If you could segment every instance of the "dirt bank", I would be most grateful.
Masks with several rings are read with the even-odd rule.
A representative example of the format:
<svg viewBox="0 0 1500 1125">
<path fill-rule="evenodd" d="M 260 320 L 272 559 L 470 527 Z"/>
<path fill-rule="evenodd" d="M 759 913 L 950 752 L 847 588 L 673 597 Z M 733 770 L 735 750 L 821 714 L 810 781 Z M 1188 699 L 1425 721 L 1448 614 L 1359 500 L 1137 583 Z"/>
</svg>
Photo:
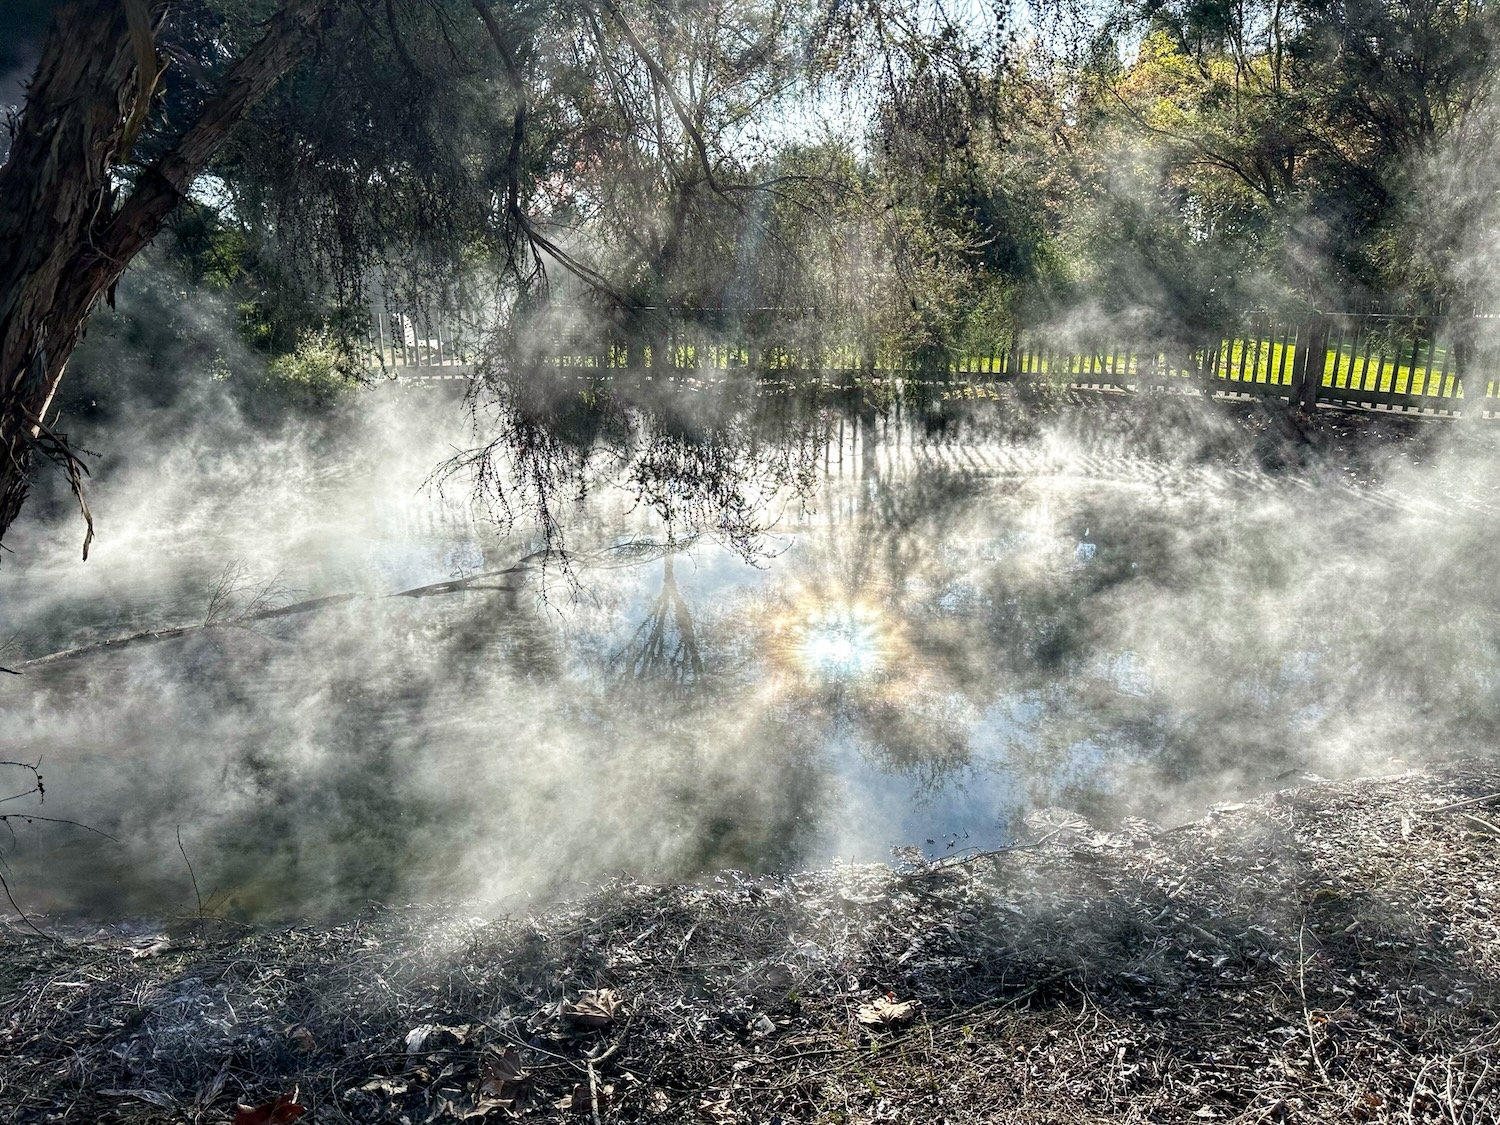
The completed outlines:
<svg viewBox="0 0 1500 1125">
<path fill-rule="evenodd" d="M 9 1121 L 229 1122 L 239 1101 L 257 1106 L 296 1090 L 304 1122 L 423 1122 L 457 1120 L 758 1122 L 1441 1121 L 1459 1124 L 1500 1121 L 1500 764 L 1469 762 L 1439 772 L 1346 783 L 1309 783 L 1166 832 L 1142 823 L 1110 835 L 1066 826 L 1043 830 L 1036 846 L 905 872 L 875 867 L 677 887 L 618 885 L 545 913 L 487 924 L 431 908 L 374 912 L 343 927 L 230 933 L 189 923 L 165 942 L 114 935 L 50 942 L 13 928 L 1 935 L 0 1116 Z M 290 1108 L 248 1120 L 293 1120 Z"/>
</svg>

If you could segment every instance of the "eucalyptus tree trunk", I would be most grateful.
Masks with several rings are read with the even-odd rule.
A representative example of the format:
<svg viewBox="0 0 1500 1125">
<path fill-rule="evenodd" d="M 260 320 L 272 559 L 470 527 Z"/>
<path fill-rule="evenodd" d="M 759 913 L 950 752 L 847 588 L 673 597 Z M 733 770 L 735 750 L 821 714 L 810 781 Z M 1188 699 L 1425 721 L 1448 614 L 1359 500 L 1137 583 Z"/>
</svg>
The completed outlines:
<svg viewBox="0 0 1500 1125">
<path fill-rule="evenodd" d="M 197 116 L 154 163 L 132 174 L 127 192 L 121 172 L 135 139 L 151 117 L 162 66 L 154 38 L 167 14 L 168 0 L 63 0 L 52 18 L 0 178 L 0 542 L 22 509 L 37 455 L 58 464 L 68 475 L 88 524 L 83 550 L 86 559 L 93 530 L 81 489 L 82 465 L 55 429 L 54 402 L 67 362 L 97 301 L 111 290 L 134 256 L 149 244 L 228 134 L 257 100 L 274 86 L 308 49 L 338 0 L 286 0 L 255 46 L 229 66 Z"/>
</svg>

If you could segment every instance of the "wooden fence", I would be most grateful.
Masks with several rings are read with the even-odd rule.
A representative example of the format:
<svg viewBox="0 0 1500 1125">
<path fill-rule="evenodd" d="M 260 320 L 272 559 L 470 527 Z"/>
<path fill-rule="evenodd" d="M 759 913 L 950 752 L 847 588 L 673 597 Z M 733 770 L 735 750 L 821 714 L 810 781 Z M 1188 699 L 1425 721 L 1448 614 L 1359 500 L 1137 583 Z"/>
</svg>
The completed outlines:
<svg viewBox="0 0 1500 1125">
<path fill-rule="evenodd" d="M 764 378 L 885 378 L 978 381 L 1028 380 L 1062 386 L 1141 391 L 1192 391 L 1232 396 L 1278 397 L 1310 408 L 1322 404 L 1443 413 L 1471 413 L 1470 402 L 1500 414 L 1500 316 L 1381 313 L 1320 313 L 1294 320 L 1256 312 L 1206 339 L 1173 341 L 1163 333 L 1144 346 L 1121 331 L 1084 332 L 1050 328 L 1027 329 L 956 355 L 938 352 L 923 356 L 835 337 L 812 310 L 752 310 L 731 315 L 721 311 L 640 310 L 644 329 L 627 334 L 603 334 L 597 331 L 555 332 L 539 344 L 534 364 L 583 372 L 703 373 L 743 370 Z M 474 368 L 481 333 L 452 316 L 376 313 L 372 335 L 372 366 L 404 378 L 461 378 Z"/>
<path fill-rule="evenodd" d="M 1141 389 L 1189 385 L 1215 393 L 1280 397 L 1310 408 L 1319 403 L 1450 413 L 1469 413 L 1468 404 L 1478 402 L 1481 410 L 1494 410 L 1500 364 L 1500 318 L 1485 316 L 1427 316 L 1403 314 L 1315 314 L 1299 321 L 1280 320 L 1265 314 L 1250 315 L 1239 327 L 1195 347 L 1133 349 L 1108 345 L 1049 349 L 1044 335 L 1024 332 L 1002 370 L 1007 374 L 1045 378 L 1074 385 L 1119 386 Z"/>
</svg>

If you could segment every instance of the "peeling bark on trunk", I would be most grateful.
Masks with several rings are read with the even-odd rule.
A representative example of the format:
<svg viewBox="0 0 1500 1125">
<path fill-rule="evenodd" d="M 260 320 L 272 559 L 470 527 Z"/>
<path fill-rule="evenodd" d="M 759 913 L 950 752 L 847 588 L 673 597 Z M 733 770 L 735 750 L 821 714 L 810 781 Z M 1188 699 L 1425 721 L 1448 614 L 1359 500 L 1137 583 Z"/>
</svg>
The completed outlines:
<svg viewBox="0 0 1500 1125">
<path fill-rule="evenodd" d="M 338 0 L 287 0 L 255 47 L 232 65 L 198 117 L 155 164 L 140 172 L 124 201 L 117 200 L 118 168 L 128 156 L 130 143 L 149 113 L 159 64 L 150 36 L 166 14 L 167 0 L 66 0 L 54 16 L 6 163 L 0 170 L 0 542 L 24 505 L 36 453 L 61 464 L 78 487 L 78 464 L 52 426 L 53 403 L 68 360 L 98 299 L 113 287 L 133 257 L 152 240 L 227 135 L 257 100 L 272 88 L 308 49 Z"/>
</svg>

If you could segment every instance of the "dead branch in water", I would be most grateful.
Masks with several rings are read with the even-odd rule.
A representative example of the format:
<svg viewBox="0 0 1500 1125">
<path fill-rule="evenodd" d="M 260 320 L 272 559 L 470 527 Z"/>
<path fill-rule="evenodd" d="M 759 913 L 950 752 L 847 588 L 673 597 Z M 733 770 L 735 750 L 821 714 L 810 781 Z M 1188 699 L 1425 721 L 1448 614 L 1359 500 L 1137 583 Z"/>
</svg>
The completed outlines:
<svg viewBox="0 0 1500 1125">
<path fill-rule="evenodd" d="M 277 577 L 262 583 L 246 583 L 243 568 L 232 564 L 223 571 L 210 591 L 209 608 L 202 623 L 140 632 L 59 651 L 19 663 L 16 669 L 0 669 L 14 674 L 132 645 L 178 638 L 215 628 L 240 627 L 319 611 L 361 599 L 420 598 L 467 592 L 496 592 L 516 594 L 520 586 L 502 583 L 488 584 L 497 579 L 535 573 L 555 557 L 555 552 L 544 550 L 530 553 L 508 567 L 375 596 L 350 592 L 322 596 L 279 606 L 265 605 L 286 590 Z M 666 544 L 632 539 L 598 551 L 568 555 L 567 565 L 604 569 L 641 565 L 690 548 L 695 539 Z M 236 596 L 248 592 L 252 597 L 245 611 L 230 615 L 229 608 Z"/>
</svg>

